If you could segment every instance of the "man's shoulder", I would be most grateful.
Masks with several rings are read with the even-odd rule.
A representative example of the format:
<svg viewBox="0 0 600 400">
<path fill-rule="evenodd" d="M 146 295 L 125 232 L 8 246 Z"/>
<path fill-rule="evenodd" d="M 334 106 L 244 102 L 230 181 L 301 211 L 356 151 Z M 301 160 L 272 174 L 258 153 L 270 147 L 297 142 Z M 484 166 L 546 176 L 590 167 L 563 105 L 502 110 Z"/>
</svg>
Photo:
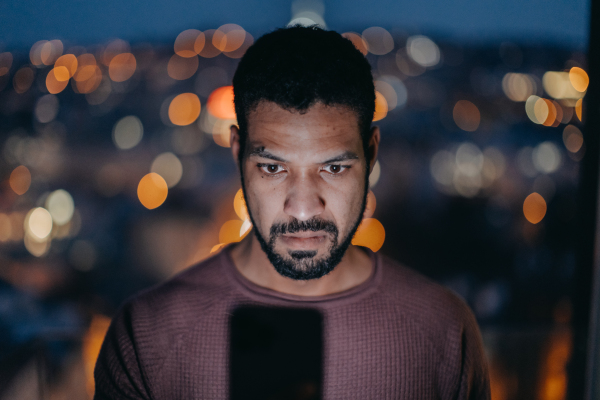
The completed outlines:
<svg viewBox="0 0 600 400">
<path fill-rule="evenodd" d="M 394 305 L 398 312 L 413 320 L 425 325 L 430 329 L 446 329 L 453 327 L 460 330 L 463 326 L 475 323 L 475 319 L 471 310 L 464 300 L 452 291 L 422 274 L 385 256 L 381 256 L 381 260 L 383 271 L 382 291 Z"/>
</svg>

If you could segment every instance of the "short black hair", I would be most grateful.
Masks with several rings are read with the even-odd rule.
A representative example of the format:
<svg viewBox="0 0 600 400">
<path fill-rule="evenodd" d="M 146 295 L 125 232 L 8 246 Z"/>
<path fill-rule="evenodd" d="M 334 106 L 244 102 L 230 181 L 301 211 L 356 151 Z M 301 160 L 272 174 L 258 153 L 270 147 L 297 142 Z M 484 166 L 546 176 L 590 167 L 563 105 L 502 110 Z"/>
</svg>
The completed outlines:
<svg viewBox="0 0 600 400">
<path fill-rule="evenodd" d="M 262 36 L 250 47 L 242 58 L 233 77 L 234 101 L 240 135 L 240 167 L 246 148 L 247 126 L 247 115 L 263 100 L 274 102 L 286 110 L 305 112 L 314 104 L 320 102 L 326 105 L 337 105 L 346 106 L 357 113 L 360 133 L 362 138 L 365 155 L 370 137 L 370 129 L 375 108 L 375 92 L 371 67 L 368 61 L 352 42 L 334 31 L 327 31 L 315 26 L 294 26 L 275 30 Z"/>
</svg>

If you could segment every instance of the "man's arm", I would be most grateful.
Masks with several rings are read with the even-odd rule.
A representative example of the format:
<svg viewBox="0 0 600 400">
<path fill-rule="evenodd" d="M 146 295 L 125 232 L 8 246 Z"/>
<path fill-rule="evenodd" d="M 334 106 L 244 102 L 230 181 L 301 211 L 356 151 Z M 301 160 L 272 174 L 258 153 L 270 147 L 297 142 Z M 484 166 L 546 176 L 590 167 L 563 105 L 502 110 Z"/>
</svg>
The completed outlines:
<svg viewBox="0 0 600 400">
<path fill-rule="evenodd" d="M 134 338 L 130 305 L 125 305 L 114 318 L 105 337 L 94 371 L 95 385 L 95 391 L 94 400 L 119 400 L 123 399 L 147 400 L 151 399 L 150 392 L 143 375 Z"/>
</svg>

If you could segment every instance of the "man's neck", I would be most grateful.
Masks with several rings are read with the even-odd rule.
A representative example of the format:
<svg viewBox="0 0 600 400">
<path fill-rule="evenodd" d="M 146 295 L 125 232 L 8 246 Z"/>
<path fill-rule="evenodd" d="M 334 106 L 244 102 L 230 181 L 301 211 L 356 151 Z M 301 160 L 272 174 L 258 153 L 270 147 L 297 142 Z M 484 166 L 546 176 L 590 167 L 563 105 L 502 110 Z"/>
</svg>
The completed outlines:
<svg viewBox="0 0 600 400">
<path fill-rule="evenodd" d="M 354 246 L 350 246 L 343 257 L 341 262 L 328 274 L 318 279 L 306 280 L 296 280 L 280 275 L 275 269 L 266 256 L 254 234 L 251 232 L 239 243 L 233 246 L 230 253 L 236 268 L 245 278 L 259 286 L 284 293 L 302 296 L 322 296 L 340 292 L 350 289 L 363 283 L 371 276 L 373 267 L 371 260 L 367 253 Z"/>
</svg>

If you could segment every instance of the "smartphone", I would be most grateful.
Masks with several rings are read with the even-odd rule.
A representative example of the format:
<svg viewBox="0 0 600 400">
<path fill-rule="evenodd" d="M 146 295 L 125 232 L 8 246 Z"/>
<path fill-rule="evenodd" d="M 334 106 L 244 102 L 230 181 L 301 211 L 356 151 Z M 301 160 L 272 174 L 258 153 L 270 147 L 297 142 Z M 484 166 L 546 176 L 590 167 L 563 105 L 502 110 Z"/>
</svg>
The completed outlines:
<svg viewBox="0 0 600 400">
<path fill-rule="evenodd" d="M 230 400 L 317 400 L 322 398 L 322 361 L 323 357 L 322 324 L 322 314 L 314 309 L 296 308 L 244 306 L 234 309 L 230 321 Z"/>
</svg>

